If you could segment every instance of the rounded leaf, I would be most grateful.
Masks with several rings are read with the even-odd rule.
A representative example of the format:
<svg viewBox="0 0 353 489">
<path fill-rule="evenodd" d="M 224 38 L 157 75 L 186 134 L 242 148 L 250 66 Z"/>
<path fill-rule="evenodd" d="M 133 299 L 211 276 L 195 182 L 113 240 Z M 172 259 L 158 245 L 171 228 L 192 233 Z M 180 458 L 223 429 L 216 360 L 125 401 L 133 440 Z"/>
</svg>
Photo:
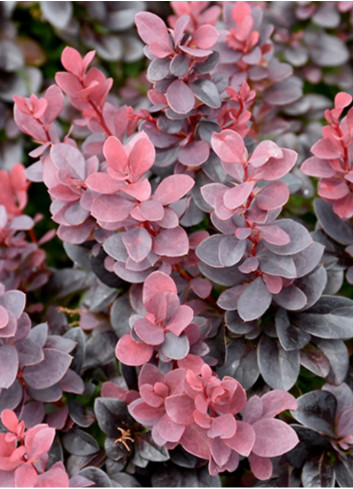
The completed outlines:
<svg viewBox="0 0 353 489">
<path fill-rule="evenodd" d="M 190 87 L 186 83 L 181 80 L 177 79 L 172 82 L 169 86 L 166 93 L 167 100 L 170 106 L 176 113 L 181 114 L 186 114 L 192 110 L 194 106 L 195 100 L 194 94 Z"/>
<path fill-rule="evenodd" d="M 283 454 L 295 447 L 298 443 L 299 439 L 295 431 L 286 423 L 280 420 L 269 418 L 264 418 L 255 422 L 253 425 L 255 431 L 256 437 L 252 450 L 256 455 L 264 457 L 275 457 Z"/>
</svg>

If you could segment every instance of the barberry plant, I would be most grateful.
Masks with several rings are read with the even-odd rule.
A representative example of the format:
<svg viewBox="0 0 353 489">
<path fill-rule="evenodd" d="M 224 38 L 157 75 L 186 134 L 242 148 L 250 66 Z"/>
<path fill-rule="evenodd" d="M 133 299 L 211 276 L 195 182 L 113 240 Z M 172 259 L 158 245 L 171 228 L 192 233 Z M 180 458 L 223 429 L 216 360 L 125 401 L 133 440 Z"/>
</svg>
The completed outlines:
<svg viewBox="0 0 353 489">
<path fill-rule="evenodd" d="M 174 14 L 161 16 L 141 8 L 135 15 L 135 25 L 146 59 L 146 97 L 132 108 L 115 97 L 113 75 L 97 66 L 95 50 L 84 53 L 68 45 L 60 54 L 63 68 L 43 94 L 14 95 L 14 119 L 19 129 L 36 143 L 28 155 L 38 160 L 26 167 L 16 163 L 10 171 L 0 170 L 0 475 L 8 486 L 164 486 L 240 485 L 327 486 L 353 484 L 351 465 L 353 436 L 351 370 L 353 300 L 342 284 L 353 284 L 352 116 L 352 95 L 337 89 L 333 107 L 312 95 L 307 127 L 303 121 L 303 66 L 308 59 L 304 46 L 310 49 L 310 25 L 289 36 L 281 14 L 283 7 L 246 2 L 182 2 L 170 2 Z M 49 266 L 43 246 L 54 236 L 52 230 L 37 239 L 34 226 L 42 217 L 25 215 L 30 182 L 45 184 L 51 202 L 49 210 L 57 235 L 75 266 L 57 270 Z M 317 219 L 316 228 L 295 208 L 295 201 L 315 192 L 311 177 L 319 178 L 311 219 Z M 305 82 L 312 81 L 314 66 L 307 66 Z M 314 18 L 322 26 L 321 10 L 313 6 Z M 346 6 L 329 6 L 330 12 L 346 12 Z M 301 45 L 302 58 L 299 63 L 292 50 Z M 307 19 L 305 5 L 297 8 L 301 19 Z M 100 43 L 92 41 L 98 52 L 105 52 Z M 320 59 L 319 66 L 338 66 Z M 320 31 L 323 40 L 335 38 Z"/>
</svg>

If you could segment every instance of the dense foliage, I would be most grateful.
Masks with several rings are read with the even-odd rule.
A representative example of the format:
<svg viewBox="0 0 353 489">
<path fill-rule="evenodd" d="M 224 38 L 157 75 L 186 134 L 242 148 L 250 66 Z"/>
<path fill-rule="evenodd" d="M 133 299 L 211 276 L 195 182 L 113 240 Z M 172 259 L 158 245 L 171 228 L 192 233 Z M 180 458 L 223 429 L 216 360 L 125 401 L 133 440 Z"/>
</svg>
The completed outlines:
<svg viewBox="0 0 353 489">
<path fill-rule="evenodd" d="M 1 2 L 0 95 L 2 113 L 0 147 L 0 487 L 279 486 L 353 486 L 353 260 L 353 91 L 351 59 L 352 2 L 82 2 Z"/>
</svg>

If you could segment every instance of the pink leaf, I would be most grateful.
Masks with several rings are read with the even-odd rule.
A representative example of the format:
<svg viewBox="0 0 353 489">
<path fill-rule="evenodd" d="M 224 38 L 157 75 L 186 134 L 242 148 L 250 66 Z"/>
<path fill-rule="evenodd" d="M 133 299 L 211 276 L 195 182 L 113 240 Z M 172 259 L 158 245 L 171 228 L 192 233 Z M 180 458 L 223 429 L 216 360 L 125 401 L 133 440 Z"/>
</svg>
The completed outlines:
<svg viewBox="0 0 353 489">
<path fill-rule="evenodd" d="M 273 468 L 271 460 L 268 458 L 261 457 L 253 453 L 249 456 L 250 468 L 256 478 L 260 480 L 266 480 L 270 478 L 272 474 Z"/>
<path fill-rule="evenodd" d="M 144 318 L 140 318 L 135 321 L 134 325 L 134 329 L 137 335 L 141 340 L 143 342 L 149 345 L 159 345 L 163 343 L 165 335 L 164 334 L 163 328 L 157 325 L 152 323 Z"/>
<path fill-rule="evenodd" d="M 1 421 L 6 428 L 10 431 L 16 434 L 19 423 L 18 419 L 15 413 L 12 411 L 8 409 L 4 409 L 1 414 Z"/>
<path fill-rule="evenodd" d="M 150 274 L 145 281 L 143 288 L 143 300 L 144 304 L 148 303 L 154 295 L 160 292 L 166 293 L 171 292 L 174 294 L 177 294 L 177 289 L 175 284 L 172 278 L 162 272 L 157 271 Z"/>
<path fill-rule="evenodd" d="M 237 422 L 234 417 L 234 416 L 228 413 L 229 414 L 224 414 L 214 418 L 213 417 L 211 427 L 206 434 L 211 438 L 219 437 L 227 439 L 233 437 L 237 429 Z"/>
<path fill-rule="evenodd" d="M 171 420 L 167 414 L 165 414 L 158 420 L 156 425 L 156 429 L 159 435 L 165 440 L 169 442 L 179 442 L 179 441 L 183 434 L 185 429 L 185 425 L 178 424 Z"/>
<path fill-rule="evenodd" d="M 327 160 L 328 159 L 335 159 L 340 157 L 340 153 L 336 147 L 330 139 L 320 139 L 311 147 L 311 151 L 316 157 Z"/>
<path fill-rule="evenodd" d="M 270 140 L 266 140 L 259 143 L 252 154 L 249 160 L 249 162 L 255 169 L 263 165 L 271 158 L 283 158 L 283 152 L 281 148 L 277 144 Z"/>
<path fill-rule="evenodd" d="M 209 443 L 210 447 L 211 453 L 212 458 L 217 465 L 221 467 L 225 465 L 229 460 L 231 454 L 231 450 L 225 443 L 224 444 L 222 439 L 217 437 L 218 438 L 211 438 Z"/>
<path fill-rule="evenodd" d="M 122 187 L 122 182 L 118 180 L 114 179 L 109 175 L 105 173 L 101 172 L 90 174 L 85 181 L 86 184 L 89 189 L 102 194 L 114 194 L 118 192 Z"/>
<path fill-rule="evenodd" d="M 72 73 L 79 78 L 83 75 L 83 67 L 82 58 L 78 51 L 71 47 L 66 47 L 63 51 L 61 57 L 61 61 L 64 67 L 67 71 Z"/>
<path fill-rule="evenodd" d="M 15 474 L 15 487 L 34 487 L 35 484 L 38 478 L 38 473 L 35 469 L 31 464 L 24 464 L 22 465 L 16 469 Z"/>
<path fill-rule="evenodd" d="M 169 417 L 176 423 L 183 425 L 191 425 L 194 421 L 193 413 L 195 409 L 194 401 L 191 398 L 184 394 L 181 395 L 176 395 L 167 397 L 165 401 L 165 405 L 166 411 Z"/>
<path fill-rule="evenodd" d="M 157 221 L 161 221 L 163 218 L 165 213 L 162 205 L 160 202 L 153 200 L 144 201 L 131 212 L 131 216 L 138 220 Z"/>
<path fill-rule="evenodd" d="M 260 189 L 259 193 L 256 193 L 256 203 L 259 208 L 265 210 L 273 210 L 281 208 L 288 200 L 290 195 L 289 189 L 285 183 L 281 182 L 272 182 Z"/>
<path fill-rule="evenodd" d="M 292 395 L 285 391 L 276 389 L 271 391 L 270 391 L 262 396 L 261 399 L 263 406 L 263 410 L 262 417 L 273 417 L 285 410 L 297 410 L 297 401 Z"/>
<path fill-rule="evenodd" d="M 160 57 L 164 57 L 173 52 L 173 48 L 171 42 L 167 28 L 165 24 L 161 18 L 154 14 L 149 12 L 140 12 L 135 15 L 135 22 L 139 35 L 144 42 L 148 45 L 154 44 L 154 49 L 157 45 L 160 47 L 161 51 Z"/>
<path fill-rule="evenodd" d="M 314 156 L 305 160 L 301 166 L 301 171 L 306 175 L 320 178 L 321 177 L 329 178 L 335 176 L 336 172 L 331 166 L 327 160 L 320 159 Z"/>
<path fill-rule="evenodd" d="M 256 439 L 252 451 L 257 455 L 264 457 L 275 457 L 284 454 L 296 446 L 299 441 L 297 434 L 290 426 L 281 420 L 269 418 L 264 418 L 255 422 L 253 425 L 256 435 Z"/>
<path fill-rule="evenodd" d="M 48 425 L 38 425 L 26 431 L 25 438 L 25 446 L 29 457 L 34 459 L 42 455 L 47 453 L 49 451 L 55 437 L 55 429 L 47 426 Z"/>
<path fill-rule="evenodd" d="M 134 340 L 129 333 L 121 337 L 116 346 L 115 353 L 118 360 L 127 365 L 132 366 L 141 366 L 149 361 L 153 353 L 153 347 L 144 343 L 140 343 Z"/>
<path fill-rule="evenodd" d="M 197 28 L 197 29 L 193 35 L 193 40 L 198 48 L 202 49 L 206 49 L 206 50 L 211 48 L 215 45 L 218 40 L 219 36 L 217 29 L 213 26 L 208 24 L 204 24 Z"/>
<path fill-rule="evenodd" d="M 201 428 L 195 424 L 191 424 L 185 428 L 182 438 L 180 439 L 180 443 L 185 450 L 190 453 L 198 457 L 208 460 L 210 457 L 209 438 L 208 438 L 206 430 Z"/>
<path fill-rule="evenodd" d="M 258 226 L 259 231 L 262 238 L 267 242 L 278 246 L 282 246 L 287 244 L 290 242 L 290 238 L 288 234 L 277 225 L 269 225 L 265 226 Z"/>
<path fill-rule="evenodd" d="M 232 17 L 237 26 L 240 27 L 244 21 L 246 17 L 251 16 L 251 8 L 249 4 L 245 1 L 239 1 L 235 3 L 235 4 L 232 11 Z"/>
<path fill-rule="evenodd" d="M 137 399 L 131 403 L 128 407 L 130 414 L 139 422 L 143 424 L 146 423 L 146 424 L 160 417 L 164 412 L 164 406 L 160 407 L 153 407 L 142 401 L 142 399 Z"/>
<path fill-rule="evenodd" d="M 224 163 L 235 163 L 242 162 L 246 161 L 247 157 L 247 151 L 244 144 L 243 138 L 239 134 L 231 130 L 227 129 L 217 133 L 213 133 L 211 140 L 212 147 L 215 152 Z"/>
<path fill-rule="evenodd" d="M 297 158 L 297 154 L 294 150 L 286 149 L 282 149 L 283 154 L 283 158 L 270 158 L 267 163 L 266 163 L 258 169 L 249 167 L 249 176 L 255 178 L 259 181 L 261 179 L 267 181 L 277 180 L 281 178 L 289 172 L 294 166 L 296 162 Z"/>
<path fill-rule="evenodd" d="M 141 202 L 150 199 L 151 195 L 151 185 L 148 179 L 144 178 L 143 180 L 138 181 L 135 183 L 127 184 L 122 186 L 121 191 L 131 196 L 137 200 Z"/>
<path fill-rule="evenodd" d="M 319 180 L 318 187 L 318 193 L 321 197 L 334 200 L 342 198 L 349 194 L 350 192 L 348 185 L 345 181 L 332 178 L 333 179 L 326 178 Z"/>
<path fill-rule="evenodd" d="M 131 173 L 135 181 L 141 178 L 153 165 L 155 158 L 155 149 L 151 141 L 145 132 L 141 131 L 140 133 L 135 136 L 129 142 L 126 146 L 127 151 L 129 156 L 128 161 L 128 165 Z"/>
<path fill-rule="evenodd" d="M 194 316 L 193 311 L 191 307 L 187 305 L 181 305 L 177 310 L 172 316 L 168 322 L 167 327 L 168 331 L 170 331 L 177 336 L 181 336 L 180 335 L 184 330 L 191 322 Z"/>
<path fill-rule="evenodd" d="M 255 442 L 255 432 L 252 426 L 245 422 L 241 421 L 237 421 L 237 429 L 236 433 L 232 437 L 228 439 L 224 439 L 224 443 L 231 448 L 241 455 L 245 456 L 249 455 L 252 449 Z"/>
<path fill-rule="evenodd" d="M 235 209 L 239 207 L 245 203 L 247 199 L 250 195 L 255 185 L 253 182 L 244 182 L 228 190 L 224 193 L 223 200 L 225 206 L 229 209 Z"/>
<path fill-rule="evenodd" d="M 185 230 L 179 226 L 172 229 L 166 229 L 161 231 L 158 236 L 154 238 L 153 243 L 153 251 L 157 254 L 162 256 L 173 257 L 177 257 L 187 255 L 189 249 L 189 245 L 188 236 Z"/>
<path fill-rule="evenodd" d="M 282 289 L 283 285 L 283 281 L 281 277 L 268 274 L 263 274 L 263 279 L 267 288 L 270 293 L 274 294 L 278 294 Z"/>
<path fill-rule="evenodd" d="M 105 195 L 103 194 L 96 198 L 93 202 L 91 209 L 91 214 L 96 218 L 102 221 L 108 222 L 112 222 L 121 221 L 127 218 L 130 211 L 134 208 L 134 203 L 126 199 L 119 195 Z"/>
<path fill-rule="evenodd" d="M 177 113 L 181 114 L 185 114 L 191 111 L 194 107 L 195 99 L 193 92 L 189 86 L 182 80 L 176 79 L 169 86 L 166 93 L 167 100 L 171 108 Z"/>
<path fill-rule="evenodd" d="M 103 153 L 106 159 L 109 168 L 113 169 L 118 175 L 121 179 L 125 179 L 127 172 L 127 164 L 128 158 L 126 154 L 125 150 L 120 140 L 113 136 L 110 136 L 105 142 L 103 148 Z"/>
<path fill-rule="evenodd" d="M 39 475 L 38 479 L 34 486 L 35 487 L 72 487 L 71 482 L 69 479 L 68 475 L 62 462 L 57 462 L 49 468 L 49 470 Z M 79 487 L 86 487 L 91 484 L 88 480 L 82 477 Z"/>
</svg>

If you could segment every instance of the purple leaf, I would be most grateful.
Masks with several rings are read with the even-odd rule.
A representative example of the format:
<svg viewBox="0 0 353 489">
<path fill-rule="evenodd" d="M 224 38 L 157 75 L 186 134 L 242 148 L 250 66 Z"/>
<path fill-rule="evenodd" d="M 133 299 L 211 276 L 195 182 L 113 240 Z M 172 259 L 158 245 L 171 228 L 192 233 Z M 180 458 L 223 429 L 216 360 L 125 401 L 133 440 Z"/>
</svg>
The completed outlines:
<svg viewBox="0 0 353 489">
<path fill-rule="evenodd" d="M 26 383 L 31 387 L 35 389 L 45 389 L 52 386 L 62 379 L 67 371 L 72 360 L 71 356 L 58 350 L 47 348 L 43 348 L 44 356 L 44 360 L 36 365 L 25 367 L 23 377 Z"/>
<path fill-rule="evenodd" d="M 314 455 L 307 460 L 303 466 L 301 479 L 304 487 L 335 487 L 335 471 L 336 467 L 330 463 L 329 454 L 325 452 Z"/>
<path fill-rule="evenodd" d="M 195 102 L 195 98 L 193 92 L 187 84 L 181 80 L 177 79 L 172 82 L 169 86 L 166 93 L 167 100 L 170 106 L 176 113 L 181 114 L 186 114 L 192 110 Z"/>
<path fill-rule="evenodd" d="M 18 370 L 19 362 L 17 351 L 15 347 L 11 345 L 4 345 L 0 347 L 0 388 L 8 389 L 14 382 L 16 378 Z"/>
<path fill-rule="evenodd" d="M 347 348 L 343 341 L 339 340 L 323 340 L 317 339 L 315 343 L 328 359 L 330 368 L 327 376 L 326 381 L 335 385 L 340 385 L 344 380 L 347 374 L 348 369 L 349 365 L 349 358 Z"/>
<path fill-rule="evenodd" d="M 274 389 L 289 390 L 295 383 L 299 374 L 300 365 L 299 364 L 299 353 L 297 350 L 291 351 L 284 351 L 277 340 L 264 335 L 261 339 L 258 348 L 258 363 L 261 374 L 268 385 Z"/>
<path fill-rule="evenodd" d="M 63 391 L 68 392 L 79 394 L 83 394 L 85 385 L 81 377 L 73 370 L 69 369 L 64 376 L 60 381 L 60 387 L 61 387 Z"/>
<path fill-rule="evenodd" d="M 253 425 L 256 435 L 255 442 L 252 451 L 257 455 L 263 457 L 275 457 L 284 454 L 296 446 L 299 441 L 297 434 L 290 426 L 283 421 L 269 418 L 264 418 L 255 422 Z"/>
<path fill-rule="evenodd" d="M 22 313 L 24 309 L 26 301 L 26 295 L 22 292 L 18 290 L 11 290 L 6 292 L 0 296 L 0 304 L 13 313 L 16 317 L 18 319 Z"/>
<path fill-rule="evenodd" d="M 263 273 L 284 277 L 289 279 L 293 279 L 297 277 L 295 264 L 292 258 L 288 256 L 279 256 L 266 251 L 262 253 L 259 253 L 258 257 L 260 264 L 260 268 Z"/>
<path fill-rule="evenodd" d="M 19 357 L 19 362 L 21 366 L 26 366 L 36 364 L 40 362 L 44 359 L 44 355 L 41 347 L 37 344 L 32 341 L 28 338 L 25 338 L 17 342 L 16 347 Z"/>
<path fill-rule="evenodd" d="M 284 309 L 279 309 L 276 314 L 275 319 L 275 325 L 278 338 L 284 350 L 288 351 L 301 349 L 308 344 L 312 336 L 301 329 L 300 329 L 290 322 L 287 313 Z"/>
<path fill-rule="evenodd" d="M 238 301 L 238 313 L 241 318 L 245 321 L 250 321 L 257 318 L 261 317 L 271 304 L 272 298 L 271 294 L 268 291 L 261 277 L 259 277 L 249 285 L 247 285 L 245 289 L 241 294 Z"/>
<path fill-rule="evenodd" d="M 174 76 L 178 77 L 182 77 L 188 72 L 189 68 L 189 57 L 183 54 L 179 54 L 174 57 L 170 63 L 170 71 Z M 168 69 L 168 73 L 169 75 L 169 71 Z"/>
<path fill-rule="evenodd" d="M 307 305 L 307 297 L 299 288 L 292 284 L 292 285 L 282 289 L 279 293 L 274 296 L 275 302 L 287 310 L 292 311 L 299 310 L 303 308 Z"/>
<path fill-rule="evenodd" d="M 205 79 L 200 79 L 190 84 L 190 87 L 197 98 L 199 98 L 203 103 L 209 107 L 216 109 L 220 107 L 222 102 L 216 85 L 212 81 Z"/>
<path fill-rule="evenodd" d="M 227 267 L 232 266 L 239 262 L 242 258 L 246 248 L 246 240 L 240 241 L 234 236 L 226 236 L 219 242 L 218 253 L 219 259 L 222 264 Z"/>
<path fill-rule="evenodd" d="M 349 299 L 344 297 L 339 297 L 323 296 L 315 305 L 306 311 L 295 315 L 295 322 L 298 323 L 303 330 L 320 338 L 333 339 L 347 339 L 352 337 L 353 328 L 352 321 L 353 302 Z"/>
<path fill-rule="evenodd" d="M 165 340 L 160 349 L 161 352 L 167 357 L 174 360 L 179 360 L 184 358 L 189 352 L 190 347 L 188 339 L 186 335 L 182 334 L 181 336 L 177 336 L 170 332 L 165 334 Z"/>
<path fill-rule="evenodd" d="M 292 411 L 291 413 L 295 420 L 299 421 L 303 425 L 320 433 L 330 436 L 334 436 L 335 422 L 335 418 L 337 403 L 336 399 L 332 393 L 325 391 L 316 390 L 303 395 L 297 399 L 298 407 L 296 411 Z"/>
<path fill-rule="evenodd" d="M 185 165 L 185 166 L 196 167 L 202 164 L 208 159 L 210 151 L 208 143 L 205 141 L 192 141 L 185 146 L 180 149 L 179 156 L 179 161 Z"/>
</svg>

